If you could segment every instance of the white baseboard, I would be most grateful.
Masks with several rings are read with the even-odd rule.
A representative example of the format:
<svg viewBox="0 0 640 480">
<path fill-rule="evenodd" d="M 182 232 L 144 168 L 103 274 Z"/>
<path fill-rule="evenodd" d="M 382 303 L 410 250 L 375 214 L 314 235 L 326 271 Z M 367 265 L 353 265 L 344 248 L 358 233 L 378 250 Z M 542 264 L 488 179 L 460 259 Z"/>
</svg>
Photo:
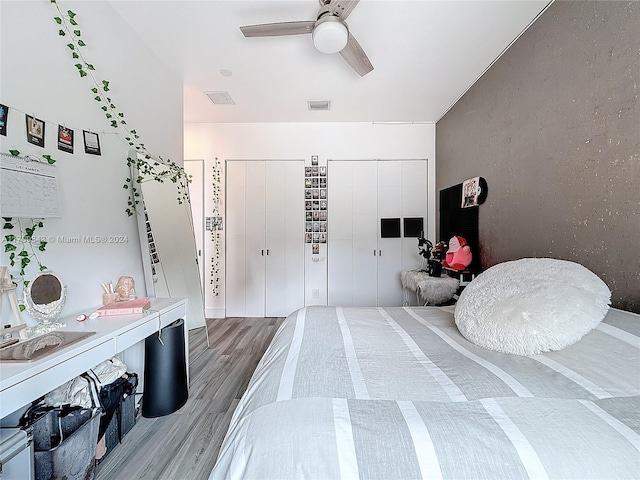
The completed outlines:
<svg viewBox="0 0 640 480">
<path fill-rule="evenodd" d="M 208 318 L 225 318 L 225 309 L 223 308 L 205 308 L 205 317 Z"/>
</svg>

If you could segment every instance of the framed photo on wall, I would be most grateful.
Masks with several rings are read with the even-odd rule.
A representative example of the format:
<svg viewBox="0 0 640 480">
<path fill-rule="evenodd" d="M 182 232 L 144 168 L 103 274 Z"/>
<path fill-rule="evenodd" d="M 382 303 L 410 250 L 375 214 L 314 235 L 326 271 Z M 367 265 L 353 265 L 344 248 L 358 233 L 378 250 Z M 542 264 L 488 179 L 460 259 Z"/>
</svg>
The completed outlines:
<svg viewBox="0 0 640 480">
<path fill-rule="evenodd" d="M 6 136 L 7 135 L 7 131 L 8 113 L 9 107 L 8 107 L 4 105 L 0 104 L 0 135 Z"/>
<path fill-rule="evenodd" d="M 58 129 L 58 149 L 65 152 L 73 154 L 74 150 L 74 131 L 59 124 Z"/>
<path fill-rule="evenodd" d="M 97 133 L 93 133 L 85 130 L 83 132 L 84 139 L 85 153 L 95 155 L 101 155 L 100 143 L 99 142 L 99 137 Z"/>
<path fill-rule="evenodd" d="M 27 140 L 28 142 L 41 147 L 44 147 L 45 143 L 45 122 L 32 116 L 26 115 L 26 122 Z"/>
<path fill-rule="evenodd" d="M 462 184 L 462 197 L 461 208 L 467 208 L 481 205 L 485 200 L 487 196 L 487 181 L 482 177 L 475 177 L 464 181 Z"/>
</svg>

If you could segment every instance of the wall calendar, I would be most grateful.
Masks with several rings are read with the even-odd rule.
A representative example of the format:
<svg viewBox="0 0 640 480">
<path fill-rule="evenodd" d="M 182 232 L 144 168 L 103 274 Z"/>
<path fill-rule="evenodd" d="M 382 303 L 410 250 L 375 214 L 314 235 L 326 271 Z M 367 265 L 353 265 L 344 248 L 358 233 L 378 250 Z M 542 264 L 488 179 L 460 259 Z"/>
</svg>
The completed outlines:
<svg viewBox="0 0 640 480">
<path fill-rule="evenodd" d="M 0 153 L 0 216 L 5 217 L 28 218 L 42 218 L 61 217 L 58 187 L 57 170 L 55 166 L 27 158 Z"/>
</svg>

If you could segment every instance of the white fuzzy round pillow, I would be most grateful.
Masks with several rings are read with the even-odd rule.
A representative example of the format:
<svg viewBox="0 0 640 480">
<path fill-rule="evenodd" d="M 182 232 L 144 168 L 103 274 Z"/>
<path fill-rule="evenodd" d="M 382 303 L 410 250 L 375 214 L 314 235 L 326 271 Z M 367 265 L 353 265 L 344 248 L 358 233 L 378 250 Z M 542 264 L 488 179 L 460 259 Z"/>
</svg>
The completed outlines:
<svg viewBox="0 0 640 480">
<path fill-rule="evenodd" d="M 611 293 L 606 284 L 595 274 L 583 266 L 573 262 L 546 258 L 527 258 L 495 265 L 478 276 L 463 290 L 455 308 L 455 322 L 462 335 L 470 341 L 481 347 L 506 353 L 530 356 L 548 351 L 559 350 L 576 342 L 595 327 L 604 317 L 609 309 Z"/>
</svg>

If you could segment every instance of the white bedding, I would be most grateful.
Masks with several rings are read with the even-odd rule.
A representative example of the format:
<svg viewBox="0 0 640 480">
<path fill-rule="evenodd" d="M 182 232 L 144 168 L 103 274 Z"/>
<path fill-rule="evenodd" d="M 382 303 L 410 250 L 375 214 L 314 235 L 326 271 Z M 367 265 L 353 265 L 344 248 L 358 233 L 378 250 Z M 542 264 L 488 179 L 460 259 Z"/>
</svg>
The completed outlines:
<svg viewBox="0 0 640 480">
<path fill-rule="evenodd" d="M 292 314 L 284 322 L 264 356 L 236 410 L 210 478 L 283 479 L 408 479 L 412 478 L 485 479 L 609 479 L 640 478 L 640 316 L 611 309 L 603 323 L 577 343 L 562 350 L 532 357 L 514 356 L 486 350 L 472 344 L 459 334 L 450 309 L 434 307 L 372 308 L 307 307 Z"/>
</svg>

